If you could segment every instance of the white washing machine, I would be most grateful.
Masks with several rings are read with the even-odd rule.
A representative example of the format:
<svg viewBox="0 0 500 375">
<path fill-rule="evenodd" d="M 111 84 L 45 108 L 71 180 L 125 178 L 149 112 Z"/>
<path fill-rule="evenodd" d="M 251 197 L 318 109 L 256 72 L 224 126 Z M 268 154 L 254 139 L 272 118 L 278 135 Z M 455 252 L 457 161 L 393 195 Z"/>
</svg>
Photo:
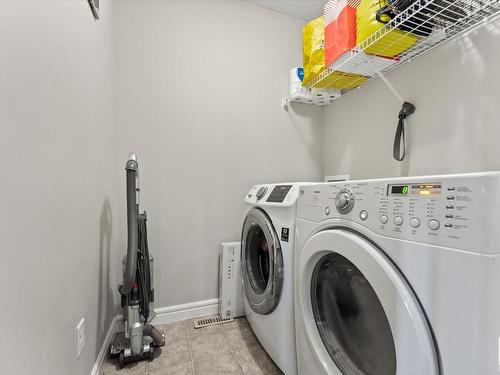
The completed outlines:
<svg viewBox="0 0 500 375">
<path fill-rule="evenodd" d="M 295 268 L 295 308 L 298 371 L 303 375 L 500 375 L 500 173 L 488 173 L 356 181 L 301 187 L 297 210 Z"/>
<path fill-rule="evenodd" d="M 245 312 L 250 325 L 264 348 L 280 369 L 287 375 L 297 375 L 297 370 L 294 319 L 293 285 L 294 255 L 294 241 L 296 206 L 300 186 L 304 186 L 304 183 L 285 183 L 277 184 L 255 185 L 247 194 L 245 201 L 249 208 L 244 221 L 242 231 L 242 252 L 241 257 Z"/>
</svg>

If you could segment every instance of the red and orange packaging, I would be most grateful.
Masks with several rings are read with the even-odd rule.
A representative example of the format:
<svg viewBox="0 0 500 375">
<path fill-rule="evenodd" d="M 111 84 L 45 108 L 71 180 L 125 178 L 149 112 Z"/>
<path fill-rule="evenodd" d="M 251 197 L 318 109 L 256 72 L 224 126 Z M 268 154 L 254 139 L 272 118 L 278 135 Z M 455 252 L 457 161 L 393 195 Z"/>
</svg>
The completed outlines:
<svg viewBox="0 0 500 375">
<path fill-rule="evenodd" d="M 356 8 L 359 4 L 359 0 L 329 0 L 324 7 L 325 23 L 325 66 L 328 67 L 344 54 L 356 47 Z"/>
</svg>

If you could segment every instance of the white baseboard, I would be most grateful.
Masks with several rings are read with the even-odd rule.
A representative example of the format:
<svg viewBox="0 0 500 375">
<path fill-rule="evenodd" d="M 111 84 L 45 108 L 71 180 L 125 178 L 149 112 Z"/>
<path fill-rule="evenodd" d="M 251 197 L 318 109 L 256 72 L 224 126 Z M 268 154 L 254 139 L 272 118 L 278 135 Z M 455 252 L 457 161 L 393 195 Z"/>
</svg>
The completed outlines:
<svg viewBox="0 0 500 375">
<path fill-rule="evenodd" d="M 216 314 L 218 313 L 218 299 L 211 299 L 207 300 L 199 301 L 196 302 L 172 306 L 155 309 L 156 314 L 157 314 L 153 321 L 153 324 L 162 324 L 205 316 Z"/>
<path fill-rule="evenodd" d="M 109 348 L 111 344 L 111 341 L 114 337 L 119 323 L 122 319 L 122 315 L 117 315 L 119 316 L 114 317 L 109 326 L 108 331 L 105 337 L 97 358 L 92 370 L 91 375 L 99 375 L 101 371 L 103 365 L 107 357 L 109 352 Z"/>
<path fill-rule="evenodd" d="M 152 322 L 155 325 L 196 318 L 216 314 L 218 313 L 218 299 L 212 299 L 183 304 L 159 308 L 155 309 L 156 315 Z M 113 318 L 95 363 L 92 370 L 91 375 L 99 375 L 109 352 L 109 348 L 117 330 L 118 326 L 122 319 L 122 315 L 119 315 Z"/>
</svg>

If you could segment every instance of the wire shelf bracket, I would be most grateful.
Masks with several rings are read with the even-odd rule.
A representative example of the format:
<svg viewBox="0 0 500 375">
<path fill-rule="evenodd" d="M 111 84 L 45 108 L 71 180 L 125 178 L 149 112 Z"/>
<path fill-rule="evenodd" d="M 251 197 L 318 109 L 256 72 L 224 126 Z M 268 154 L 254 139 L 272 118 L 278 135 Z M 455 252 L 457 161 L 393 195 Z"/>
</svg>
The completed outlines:
<svg viewBox="0 0 500 375">
<path fill-rule="evenodd" d="M 367 61 L 367 62 L 376 73 L 378 77 L 382 79 L 382 80 L 394 95 L 401 103 L 405 102 L 401 95 L 400 94 L 394 86 L 382 72 L 373 64 L 369 61 Z"/>
</svg>

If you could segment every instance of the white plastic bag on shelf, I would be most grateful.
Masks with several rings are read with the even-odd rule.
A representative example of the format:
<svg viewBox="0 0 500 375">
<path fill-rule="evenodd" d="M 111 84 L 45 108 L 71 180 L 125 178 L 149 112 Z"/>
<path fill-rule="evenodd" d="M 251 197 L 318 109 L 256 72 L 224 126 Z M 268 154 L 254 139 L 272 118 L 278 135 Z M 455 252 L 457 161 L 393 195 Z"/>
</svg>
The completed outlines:
<svg viewBox="0 0 500 375">
<path fill-rule="evenodd" d="M 295 67 L 290 70 L 290 96 L 294 95 L 294 94 L 302 91 L 303 90 L 302 84 L 304 75 L 304 71 L 303 68 L 299 67 Z"/>
</svg>

